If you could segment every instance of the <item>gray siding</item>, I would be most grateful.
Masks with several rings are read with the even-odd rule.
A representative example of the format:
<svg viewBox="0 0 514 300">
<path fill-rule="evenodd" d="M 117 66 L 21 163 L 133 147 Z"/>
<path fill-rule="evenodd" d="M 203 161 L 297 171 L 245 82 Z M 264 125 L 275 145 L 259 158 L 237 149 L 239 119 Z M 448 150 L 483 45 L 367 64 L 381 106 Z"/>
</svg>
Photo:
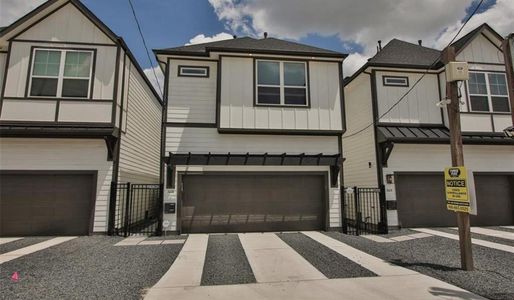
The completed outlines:
<svg viewBox="0 0 514 300">
<path fill-rule="evenodd" d="M 371 92 L 371 83 L 370 76 L 366 74 L 362 74 L 345 87 L 345 109 L 347 121 L 347 130 L 343 137 L 343 155 L 345 159 L 343 171 L 344 175 L 344 186 L 374 187 L 378 186 L 374 132 L 372 126 L 360 133 L 350 137 L 354 133 L 362 129 L 372 122 L 373 114 Z M 370 161 L 372 166 L 368 167 Z"/>
<path fill-rule="evenodd" d="M 137 70 L 127 58 L 127 74 L 126 99 L 124 99 L 124 108 L 126 108 L 123 118 L 126 118 L 126 126 L 122 126 L 123 131 L 121 137 L 119 164 L 119 172 L 118 181 L 123 182 L 146 183 L 159 183 L 161 117 L 162 107 L 150 89 Z"/>
</svg>

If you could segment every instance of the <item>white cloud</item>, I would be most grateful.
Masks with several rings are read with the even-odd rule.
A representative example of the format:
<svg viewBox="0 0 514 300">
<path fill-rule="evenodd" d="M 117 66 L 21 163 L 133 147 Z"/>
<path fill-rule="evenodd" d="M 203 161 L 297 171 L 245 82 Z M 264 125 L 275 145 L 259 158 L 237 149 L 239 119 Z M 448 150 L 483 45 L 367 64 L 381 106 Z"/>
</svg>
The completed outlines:
<svg viewBox="0 0 514 300">
<path fill-rule="evenodd" d="M 199 34 L 194 37 L 191 39 L 189 41 L 186 45 L 198 44 L 223 40 L 232 39 L 233 37 L 234 36 L 228 33 L 222 32 L 211 36 L 206 36 L 203 34 Z"/>
<path fill-rule="evenodd" d="M 397 38 L 416 43 L 420 38 L 425 46 L 441 48 L 448 36 L 455 33 L 466 13 L 466 8 L 471 5 L 472 0 L 417 0 L 398 0 L 394 1 L 386 0 L 367 1 L 335 0 L 209 0 L 219 18 L 231 31 L 260 35 L 265 31 L 272 36 L 299 39 L 310 34 L 318 34 L 324 36 L 336 35 L 344 43 L 350 42 L 360 44 L 365 50 L 359 55 L 350 56 L 345 64 L 347 70 L 357 68 L 359 64 L 375 54 L 377 41 L 382 40 L 384 45 L 393 38 Z M 514 8 L 514 0 L 497 0 L 496 4 L 483 13 L 474 16 L 465 29 L 470 30 L 486 21 L 503 35 L 514 29 L 514 19 L 512 15 Z"/>
<path fill-rule="evenodd" d="M 9 25 L 38 6 L 42 4 L 46 0 L 0 0 L 0 26 L 7 26 Z"/>
<path fill-rule="evenodd" d="M 359 53 L 352 53 L 345 59 L 343 69 L 343 73 L 344 77 L 349 76 L 350 76 L 367 62 L 368 57 Z"/>
<path fill-rule="evenodd" d="M 146 76 L 152 84 L 156 91 L 157 91 L 161 96 L 163 91 L 162 90 L 164 87 L 164 76 L 162 71 L 159 66 L 157 66 L 153 68 L 148 68 L 143 70 Z M 154 72 L 155 70 L 155 76 L 154 74 L 153 70 Z M 157 75 L 157 80 L 156 78 Z"/>
</svg>

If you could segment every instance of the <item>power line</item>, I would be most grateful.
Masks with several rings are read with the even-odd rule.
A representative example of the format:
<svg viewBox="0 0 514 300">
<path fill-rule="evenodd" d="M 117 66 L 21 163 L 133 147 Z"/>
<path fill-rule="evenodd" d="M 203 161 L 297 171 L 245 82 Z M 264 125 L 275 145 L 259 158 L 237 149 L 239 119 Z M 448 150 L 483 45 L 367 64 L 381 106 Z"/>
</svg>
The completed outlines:
<svg viewBox="0 0 514 300">
<path fill-rule="evenodd" d="M 341 137 L 343 139 L 352 137 L 361 133 L 368 129 L 370 127 L 376 124 L 382 117 L 386 115 L 402 101 L 406 98 L 406 97 L 414 88 L 429 72 L 431 68 L 435 66 L 440 59 L 441 59 L 442 53 L 432 63 L 425 71 L 419 79 L 415 81 L 413 85 L 404 94 L 384 113 L 377 117 L 379 118 L 374 119 L 372 123 L 369 124 L 363 128 L 349 135 Z M 445 48 L 450 46 L 454 41 L 463 29 L 468 22 L 476 13 L 482 4 L 484 0 L 481 0 L 469 16 L 462 25 L 458 31 Z"/>
<path fill-rule="evenodd" d="M 146 42 L 139 22 L 133 5 L 131 0 L 128 0 L 134 19 L 137 25 L 138 30 L 144 46 L 145 48 L 148 59 L 153 73 L 158 87 L 159 89 L 159 94 L 163 97 L 164 97 L 162 93 L 163 93 L 156 73 L 154 68 Z"/>
</svg>

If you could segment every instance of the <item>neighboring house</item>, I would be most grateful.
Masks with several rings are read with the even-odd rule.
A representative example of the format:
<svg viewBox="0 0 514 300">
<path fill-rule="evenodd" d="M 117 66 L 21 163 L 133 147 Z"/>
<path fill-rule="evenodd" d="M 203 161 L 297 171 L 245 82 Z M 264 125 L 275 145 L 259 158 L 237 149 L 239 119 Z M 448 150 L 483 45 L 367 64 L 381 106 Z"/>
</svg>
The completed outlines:
<svg viewBox="0 0 514 300">
<path fill-rule="evenodd" d="M 441 51 L 393 39 L 350 78 L 345 81 L 346 114 L 347 130 L 343 137 L 344 145 L 344 181 L 346 186 L 364 186 L 375 187 L 385 184 L 389 226 L 415 227 L 420 226 L 454 226 L 456 222 L 455 214 L 446 210 L 442 170 L 451 165 L 448 123 L 446 108 L 435 106 L 439 101 L 446 98 L 446 85 L 444 67 L 440 60 Z M 454 43 L 458 61 L 468 61 L 470 70 L 470 81 L 460 83 L 461 119 L 463 135 L 465 165 L 474 172 L 478 210 L 478 216 L 471 216 L 471 225 L 514 225 L 514 139 L 505 137 L 502 132 L 506 127 L 513 126 L 506 83 L 506 71 L 503 54 L 499 48 L 503 39 L 488 24 L 483 24 Z M 400 99 L 409 89 L 413 89 L 404 99 Z M 375 119 L 379 121 L 372 126 L 365 127 Z"/>
<path fill-rule="evenodd" d="M 341 136 L 344 131 L 342 80 L 342 61 L 347 55 L 331 51 L 265 36 L 262 40 L 246 37 L 154 51 L 165 74 L 165 97 L 167 104 L 163 148 L 166 167 L 166 185 L 164 201 L 164 219 L 171 222 L 165 230 L 181 232 L 230 232 L 335 229 L 341 226 L 340 198 L 341 188 L 339 174 L 342 158 Z"/>
<path fill-rule="evenodd" d="M 160 183 L 160 145 L 162 106 L 160 98 L 146 78 L 137 62 L 121 38 L 115 34 L 78 0 L 50 0 L 45 3 L 0 32 L 0 236 L 19 235 L 81 235 L 107 231 L 107 225 L 111 182 Z"/>
</svg>

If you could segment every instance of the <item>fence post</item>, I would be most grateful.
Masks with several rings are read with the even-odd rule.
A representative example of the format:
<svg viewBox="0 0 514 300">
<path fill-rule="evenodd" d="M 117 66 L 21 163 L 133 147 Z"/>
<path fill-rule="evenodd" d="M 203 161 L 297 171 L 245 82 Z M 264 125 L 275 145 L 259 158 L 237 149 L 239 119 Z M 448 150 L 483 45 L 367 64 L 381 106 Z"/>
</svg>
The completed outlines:
<svg viewBox="0 0 514 300">
<path fill-rule="evenodd" d="M 164 186 L 161 182 L 161 184 L 159 184 L 159 198 L 157 206 L 158 216 L 158 222 L 156 232 L 157 237 L 162 235 L 162 230 L 163 214 L 162 209 L 163 211 L 163 200 L 164 190 Z"/>
<path fill-rule="evenodd" d="M 107 231 L 109 236 L 112 236 L 114 233 L 115 220 L 115 216 L 117 192 L 117 182 L 112 181 L 111 183 L 110 192 L 109 210 L 108 221 L 108 229 Z"/>
<path fill-rule="evenodd" d="M 125 209 L 124 228 L 124 237 L 126 237 L 128 236 L 128 232 L 130 221 L 130 215 L 131 195 L 131 185 L 129 181 L 126 185 L 126 190 Z"/>
<path fill-rule="evenodd" d="M 388 231 L 387 210 L 386 202 L 385 187 L 382 183 L 380 186 L 379 203 L 380 201 L 380 232 L 387 235 Z"/>
<path fill-rule="evenodd" d="M 344 234 L 348 234 L 347 214 L 346 201 L 346 189 L 343 187 L 341 190 L 341 194 L 340 199 L 341 197 L 340 203 L 342 212 L 341 213 L 342 218 L 341 222 L 342 230 Z"/>
<path fill-rule="evenodd" d="M 354 189 L 354 197 L 355 217 L 356 221 L 355 219 L 356 234 L 357 236 L 360 235 L 361 219 L 362 218 L 360 209 L 359 196 L 359 190 L 357 186 L 355 186 Z"/>
</svg>

